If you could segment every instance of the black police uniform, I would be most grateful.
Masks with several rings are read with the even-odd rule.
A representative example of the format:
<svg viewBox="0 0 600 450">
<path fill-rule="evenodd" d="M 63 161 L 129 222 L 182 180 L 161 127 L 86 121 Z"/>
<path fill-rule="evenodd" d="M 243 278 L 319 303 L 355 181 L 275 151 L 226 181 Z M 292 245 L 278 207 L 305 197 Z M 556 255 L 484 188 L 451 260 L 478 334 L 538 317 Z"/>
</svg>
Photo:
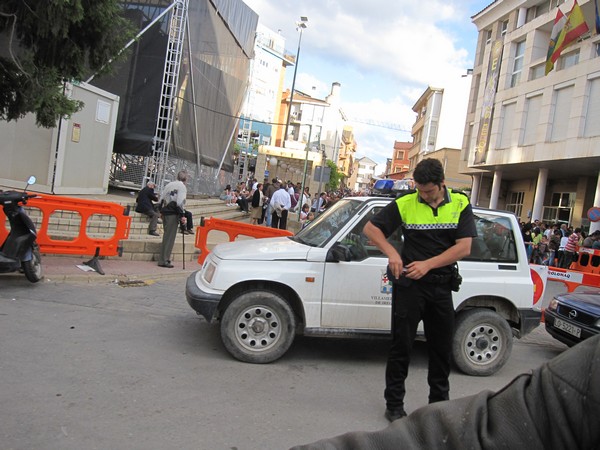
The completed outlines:
<svg viewBox="0 0 600 450">
<path fill-rule="evenodd" d="M 404 411 L 405 384 L 410 360 L 410 354 L 419 322 L 423 319 L 425 336 L 427 340 L 429 357 L 428 382 L 430 388 L 429 403 L 449 399 L 449 377 L 455 313 L 451 293 L 451 280 L 453 265 L 432 270 L 420 280 L 400 279 L 393 283 L 392 298 L 392 342 L 386 368 L 386 381 L 385 398 L 388 411 Z M 404 241 L 401 256 L 405 266 L 414 261 L 423 261 L 440 254 L 455 244 L 456 239 L 477 236 L 471 204 L 465 194 L 446 189 L 443 201 L 435 209 L 424 202 L 415 190 L 409 191 L 392 202 L 370 221 L 379 228 L 387 238 L 399 227 L 403 229 Z"/>
</svg>

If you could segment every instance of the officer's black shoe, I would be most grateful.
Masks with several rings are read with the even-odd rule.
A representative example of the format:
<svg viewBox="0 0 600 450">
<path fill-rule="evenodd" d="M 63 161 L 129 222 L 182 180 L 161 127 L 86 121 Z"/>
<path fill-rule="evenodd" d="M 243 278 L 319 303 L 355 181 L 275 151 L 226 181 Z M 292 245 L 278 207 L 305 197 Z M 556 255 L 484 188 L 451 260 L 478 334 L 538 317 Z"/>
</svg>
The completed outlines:
<svg viewBox="0 0 600 450">
<path fill-rule="evenodd" d="M 402 409 L 396 410 L 392 410 L 386 409 L 385 414 L 386 419 L 391 422 L 401 419 L 407 416 L 406 412 Z"/>
</svg>

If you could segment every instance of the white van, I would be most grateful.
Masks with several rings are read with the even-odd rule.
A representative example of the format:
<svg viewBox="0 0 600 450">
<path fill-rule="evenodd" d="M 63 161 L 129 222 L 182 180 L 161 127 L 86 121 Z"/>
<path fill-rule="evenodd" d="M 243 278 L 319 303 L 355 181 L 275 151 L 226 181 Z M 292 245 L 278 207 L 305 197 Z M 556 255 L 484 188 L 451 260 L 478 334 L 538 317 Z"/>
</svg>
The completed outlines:
<svg viewBox="0 0 600 450">
<path fill-rule="evenodd" d="M 207 257 L 201 269 L 188 277 L 185 295 L 191 307 L 208 321 L 220 320 L 221 338 L 228 351 L 238 360 L 255 363 L 268 363 L 280 358 L 290 347 L 297 332 L 307 335 L 352 336 L 364 334 L 390 334 L 391 285 L 386 275 L 387 258 L 365 238 L 362 229 L 369 219 L 389 203 L 390 198 L 374 197 L 343 198 L 294 236 L 236 241 L 217 245 Z M 534 306 L 534 288 L 518 222 L 512 213 L 473 208 L 478 235 L 473 242 L 471 255 L 458 263 L 463 282 L 459 292 L 453 294 L 457 318 L 452 357 L 460 370 L 468 374 L 485 376 L 494 373 L 504 365 L 512 350 L 513 336 L 521 338 L 540 324 L 541 310 Z M 401 241 L 401 233 L 389 238 Z"/>
</svg>

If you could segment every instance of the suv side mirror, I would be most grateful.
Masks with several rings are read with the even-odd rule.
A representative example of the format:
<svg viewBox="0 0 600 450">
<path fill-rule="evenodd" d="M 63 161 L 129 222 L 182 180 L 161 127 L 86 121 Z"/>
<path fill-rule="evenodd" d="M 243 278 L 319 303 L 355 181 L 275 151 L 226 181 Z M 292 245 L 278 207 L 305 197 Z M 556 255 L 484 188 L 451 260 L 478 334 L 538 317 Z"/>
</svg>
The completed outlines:
<svg viewBox="0 0 600 450">
<path fill-rule="evenodd" d="M 344 261 L 348 262 L 352 260 L 352 254 L 348 246 L 337 242 L 330 248 L 327 254 L 326 258 L 326 262 L 337 262 Z"/>
</svg>

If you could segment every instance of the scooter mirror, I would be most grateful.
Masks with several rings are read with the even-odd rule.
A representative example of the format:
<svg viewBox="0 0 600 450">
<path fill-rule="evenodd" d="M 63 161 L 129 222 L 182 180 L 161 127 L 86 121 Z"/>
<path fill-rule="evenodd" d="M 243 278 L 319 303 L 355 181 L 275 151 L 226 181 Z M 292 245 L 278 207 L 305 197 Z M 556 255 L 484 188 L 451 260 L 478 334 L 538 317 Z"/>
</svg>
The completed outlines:
<svg viewBox="0 0 600 450">
<path fill-rule="evenodd" d="M 32 176 L 29 177 L 28 182 L 27 180 L 28 185 L 32 185 L 36 183 L 36 177 L 32 175 Z"/>
</svg>

